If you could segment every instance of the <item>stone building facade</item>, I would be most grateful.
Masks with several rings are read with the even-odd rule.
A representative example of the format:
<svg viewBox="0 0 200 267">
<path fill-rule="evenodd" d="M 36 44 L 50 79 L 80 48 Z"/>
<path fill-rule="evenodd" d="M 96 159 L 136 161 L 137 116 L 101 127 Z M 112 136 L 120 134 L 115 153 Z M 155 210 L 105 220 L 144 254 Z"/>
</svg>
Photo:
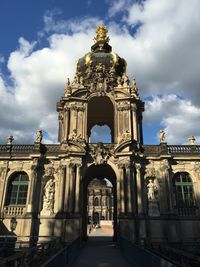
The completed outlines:
<svg viewBox="0 0 200 267">
<path fill-rule="evenodd" d="M 89 218 L 93 221 L 97 220 L 99 222 L 102 220 L 111 221 L 113 220 L 114 208 L 113 189 L 112 185 L 107 183 L 105 179 L 100 179 L 102 180 L 96 179 L 94 179 L 89 183 L 88 188 L 88 202 L 87 213 Z"/>
<path fill-rule="evenodd" d="M 156 145 L 143 145 L 142 114 L 144 110 L 144 103 L 140 98 L 136 80 L 130 81 L 126 73 L 126 61 L 114 52 L 109 44 L 107 29 L 103 26 L 98 26 L 96 32 L 95 42 L 90 52 L 78 60 L 75 77 L 72 82 L 68 81 L 63 95 L 57 105 L 59 127 L 58 144 L 43 144 L 41 131 L 38 131 L 35 143 L 26 145 L 15 144 L 11 135 L 8 139 L 7 144 L 0 144 L 0 206 L 1 222 L 10 232 L 10 224 L 13 217 L 16 222 L 14 232 L 18 240 L 32 244 L 44 240 L 50 240 L 56 237 L 65 243 L 80 237 L 85 240 L 87 236 L 87 193 L 89 184 L 94 178 L 102 179 L 106 178 L 113 184 L 113 201 L 114 239 L 122 237 L 133 242 L 142 242 L 161 243 L 167 240 L 174 242 L 193 242 L 200 238 L 200 146 L 196 145 L 193 139 L 189 145 L 168 145 L 165 141 L 164 132 L 160 131 L 160 143 Z M 111 143 L 90 143 L 91 128 L 95 125 L 107 125 L 111 130 Z"/>
</svg>

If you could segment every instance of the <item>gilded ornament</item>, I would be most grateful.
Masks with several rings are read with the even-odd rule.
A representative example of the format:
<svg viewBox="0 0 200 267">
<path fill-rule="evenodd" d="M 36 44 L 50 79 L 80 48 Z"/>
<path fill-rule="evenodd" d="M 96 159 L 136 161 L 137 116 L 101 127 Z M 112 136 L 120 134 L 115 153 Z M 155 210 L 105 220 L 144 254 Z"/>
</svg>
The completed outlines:
<svg viewBox="0 0 200 267">
<path fill-rule="evenodd" d="M 109 37 L 107 35 L 108 30 L 107 30 L 106 26 L 102 25 L 101 26 L 97 26 L 96 31 L 97 34 L 94 38 L 94 42 L 96 43 L 100 41 L 103 41 L 107 43 L 109 42 Z"/>
</svg>

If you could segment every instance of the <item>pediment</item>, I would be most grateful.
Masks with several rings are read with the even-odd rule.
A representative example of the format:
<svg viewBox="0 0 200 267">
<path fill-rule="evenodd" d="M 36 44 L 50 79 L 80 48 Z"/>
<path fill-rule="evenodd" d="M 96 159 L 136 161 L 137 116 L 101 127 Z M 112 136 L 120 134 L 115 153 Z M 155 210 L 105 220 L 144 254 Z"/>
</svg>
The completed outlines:
<svg viewBox="0 0 200 267">
<path fill-rule="evenodd" d="M 61 151 L 64 151 L 68 153 L 78 153 L 85 154 L 86 152 L 85 148 L 85 144 L 73 141 L 69 141 L 68 143 L 63 143 L 61 146 Z"/>
</svg>

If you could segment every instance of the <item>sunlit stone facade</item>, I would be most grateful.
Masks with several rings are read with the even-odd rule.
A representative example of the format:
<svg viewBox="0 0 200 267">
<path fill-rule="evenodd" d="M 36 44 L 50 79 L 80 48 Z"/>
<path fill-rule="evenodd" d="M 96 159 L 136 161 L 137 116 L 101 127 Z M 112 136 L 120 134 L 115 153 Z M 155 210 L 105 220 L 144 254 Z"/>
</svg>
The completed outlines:
<svg viewBox="0 0 200 267">
<path fill-rule="evenodd" d="M 15 219 L 17 223 L 14 231 L 18 240 L 32 244 L 44 240 L 50 240 L 56 237 L 60 238 L 64 243 L 80 237 L 86 240 L 88 211 L 91 215 L 88 205 L 88 194 L 90 182 L 97 178 L 101 180 L 106 178 L 112 183 L 113 205 L 111 215 L 106 215 L 103 210 L 101 215 L 114 221 L 114 239 L 122 237 L 135 243 L 160 243 L 170 240 L 170 242 L 193 242 L 200 238 L 200 224 L 199 220 L 200 206 L 200 146 L 196 145 L 193 139 L 189 145 L 168 145 L 165 141 L 164 133 L 160 132 L 160 143 L 156 145 L 143 145 L 142 114 L 144 110 L 144 103 L 140 98 L 136 80 L 130 81 L 126 73 L 126 61 L 114 52 L 108 42 L 107 29 L 99 26 L 92 50 L 79 60 L 73 81 L 68 81 L 63 95 L 57 105 L 59 129 L 58 137 L 59 143 L 51 145 L 42 143 L 42 131 L 38 132 L 35 143 L 27 145 L 16 144 L 12 137 L 8 138 L 7 144 L 0 144 L 0 198 L 1 224 L 6 234 L 10 232 L 11 218 Z M 111 143 L 90 143 L 91 128 L 95 125 L 108 125 L 111 131 Z"/>
</svg>

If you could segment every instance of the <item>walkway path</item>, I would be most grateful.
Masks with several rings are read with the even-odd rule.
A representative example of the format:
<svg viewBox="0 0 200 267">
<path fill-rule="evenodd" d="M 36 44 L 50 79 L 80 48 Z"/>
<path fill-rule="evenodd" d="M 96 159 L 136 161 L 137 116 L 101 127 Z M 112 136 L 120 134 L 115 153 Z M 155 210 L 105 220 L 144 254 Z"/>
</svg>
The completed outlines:
<svg viewBox="0 0 200 267">
<path fill-rule="evenodd" d="M 91 232 L 92 236 L 90 236 L 88 241 L 86 242 L 81 250 L 79 255 L 77 259 L 74 263 L 73 267 L 131 267 L 131 266 L 126 260 L 123 256 L 120 251 L 112 241 L 112 238 L 108 236 L 105 236 L 105 233 L 109 233 L 107 228 L 101 228 Z M 96 232 L 96 237 L 95 235 Z"/>
</svg>

